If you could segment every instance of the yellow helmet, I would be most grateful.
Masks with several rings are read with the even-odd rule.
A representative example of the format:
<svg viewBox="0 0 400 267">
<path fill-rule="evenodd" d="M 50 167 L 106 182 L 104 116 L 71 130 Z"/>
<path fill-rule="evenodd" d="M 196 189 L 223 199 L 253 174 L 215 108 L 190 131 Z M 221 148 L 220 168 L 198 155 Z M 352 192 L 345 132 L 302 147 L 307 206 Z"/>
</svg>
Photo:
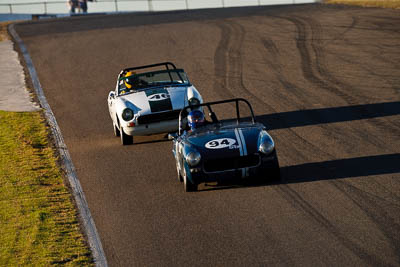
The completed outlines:
<svg viewBox="0 0 400 267">
<path fill-rule="evenodd" d="M 128 71 L 125 75 L 126 79 L 124 79 L 124 80 L 126 87 L 126 88 L 131 89 L 134 83 L 134 81 L 135 77 L 129 77 L 132 76 L 137 73 L 130 71 Z"/>
</svg>

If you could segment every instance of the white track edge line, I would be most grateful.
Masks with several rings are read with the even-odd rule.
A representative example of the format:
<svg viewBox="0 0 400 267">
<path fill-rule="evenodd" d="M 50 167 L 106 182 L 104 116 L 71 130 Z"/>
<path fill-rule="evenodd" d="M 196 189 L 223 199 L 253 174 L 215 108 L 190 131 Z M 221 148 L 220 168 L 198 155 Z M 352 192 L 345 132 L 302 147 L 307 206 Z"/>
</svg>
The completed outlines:
<svg viewBox="0 0 400 267">
<path fill-rule="evenodd" d="M 74 198 L 84 225 L 83 228 L 87 237 L 90 248 L 92 252 L 95 264 L 100 267 L 106 267 L 108 266 L 99 235 L 87 203 L 85 196 L 78 178 L 68 150 L 62 136 L 61 131 L 58 125 L 55 117 L 45 97 L 32 61 L 30 56 L 22 40 L 17 33 L 14 27 L 14 22 L 8 26 L 8 28 L 10 33 L 18 45 L 24 57 L 25 62 L 29 71 L 32 82 L 41 106 L 44 110 L 45 115 L 53 134 L 58 149 L 65 168 L 66 174 L 70 184 Z"/>
</svg>

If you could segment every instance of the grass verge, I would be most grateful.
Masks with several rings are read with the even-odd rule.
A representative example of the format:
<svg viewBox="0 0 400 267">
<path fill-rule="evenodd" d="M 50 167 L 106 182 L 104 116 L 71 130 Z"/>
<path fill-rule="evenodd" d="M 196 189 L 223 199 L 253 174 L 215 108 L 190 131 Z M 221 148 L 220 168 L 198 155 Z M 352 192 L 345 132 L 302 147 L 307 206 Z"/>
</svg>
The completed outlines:
<svg viewBox="0 0 400 267">
<path fill-rule="evenodd" d="M 49 142 L 48 131 L 40 112 L 10 112 L 0 111 L 0 266 L 43 266 L 64 264 L 68 266 L 94 266 L 90 251 L 80 230 L 77 212 L 74 205 L 67 187 L 64 185 L 63 174 L 57 162 L 54 150 Z"/>
<path fill-rule="evenodd" d="M 356 5 L 366 7 L 375 7 L 390 8 L 399 9 L 400 7 L 400 0 L 325 0 L 324 3 L 333 4 L 341 4 Z"/>
</svg>

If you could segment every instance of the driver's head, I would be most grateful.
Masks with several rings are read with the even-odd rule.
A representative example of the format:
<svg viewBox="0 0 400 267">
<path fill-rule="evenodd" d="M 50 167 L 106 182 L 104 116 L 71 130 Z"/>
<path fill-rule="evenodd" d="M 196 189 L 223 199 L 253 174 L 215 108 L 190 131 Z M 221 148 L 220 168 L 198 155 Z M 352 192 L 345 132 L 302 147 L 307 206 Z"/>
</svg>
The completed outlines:
<svg viewBox="0 0 400 267">
<path fill-rule="evenodd" d="M 203 112 L 199 110 L 194 110 L 190 112 L 187 118 L 188 120 L 189 127 L 193 130 L 204 125 L 205 123 L 205 118 Z"/>
<path fill-rule="evenodd" d="M 137 73 L 130 71 L 125 74 L 125 78 L 126 77 L 124 80 L 126 88 L 131 89 L 133 88 L 131 87 L 133 87 L 136 82 L 137 84 L 137 77 L 133 76 Z"/>
</svg>

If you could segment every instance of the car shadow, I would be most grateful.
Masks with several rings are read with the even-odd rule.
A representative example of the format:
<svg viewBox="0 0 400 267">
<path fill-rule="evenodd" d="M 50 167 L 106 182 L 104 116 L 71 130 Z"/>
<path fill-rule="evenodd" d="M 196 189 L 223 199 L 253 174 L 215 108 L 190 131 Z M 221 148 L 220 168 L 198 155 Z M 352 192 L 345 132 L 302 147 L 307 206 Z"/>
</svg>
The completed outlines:
<svg viewBox="0 0 400 267">
<path fill-rule="evenodd" d="M 369 156 L 310 163 L 281 167 L 281 173 L 282 179 L 280 183 L 298 183 L 324 180 L 348 178 L 395 173 L 400 173 L 400 154 L 383 155 Z M 282 129 L 296 127 L 358 120 L 375 118 L 396 115 L 400 115 L 400 102 L 390 102 L 338 107 L 294 111 L 270 114 L 258 116 L 256 120 L 267 126 L 268 130 Z M 240 180 L 228 184 L 218 185 L 207 185 L 204 191 L 239 188 L 253 187 L 277 184 L 276 182 L 259 183 L 253 180 Z"/>
<path fill-rule="evenodd" d="M 155 134 L 157 135 L 141 136 L 136 136 L 134 139 L 134 143 L 132 144 L 133 146 L 138 145 L 148 144 L 166 142 L 170 141 L 168 138 L 168 134 Z"/>
<path fill-rule="evenodd" d="M 400 156 L 399 152 L 394 154 L 378 155 L 336 160 L 308 163 L 281 167 L 281 181 L 270 181 L 260 182 L 254 179 L 234 181 L 229 183 L 219 184 L 206 184 L 204 189 L 199 190 L 200 192 L 209 191 L 231 189 L 241 189 L 251 187 L 268 186 L 272 185 L 287 184 L 301 183 L 328 180 L 345 179 L 357 177 L 363 177 L 375 175 L 394 174 L 400 173 Z"/>
<path fill-rule="evenodd" d="M 284 178 L 283 182 L 288 183 L 300 183 L 327 180 L 349 178 L 370 176 L 375 175 L 379 175 L 400 173 L 400 154 L 387 154 L 385 155 L 379 155 L 335 160 L 302 164 L 282 167 L 281 172 Z"/>
<path fill-rule="evenodd" d="M 351 121 L 397 115 L 400 115 L 400 102 L 396 101 L 397 102 L 390 102 L 369 104 L 349 106 L 313 109 L 301 110 L 277 113 L 262 115 L 257 117 L 257 121 L 260 122 L 266 126 L 268 130 L 282 129 L 296 127 L 297 127 L 330 123 Z"/>
</svg>

